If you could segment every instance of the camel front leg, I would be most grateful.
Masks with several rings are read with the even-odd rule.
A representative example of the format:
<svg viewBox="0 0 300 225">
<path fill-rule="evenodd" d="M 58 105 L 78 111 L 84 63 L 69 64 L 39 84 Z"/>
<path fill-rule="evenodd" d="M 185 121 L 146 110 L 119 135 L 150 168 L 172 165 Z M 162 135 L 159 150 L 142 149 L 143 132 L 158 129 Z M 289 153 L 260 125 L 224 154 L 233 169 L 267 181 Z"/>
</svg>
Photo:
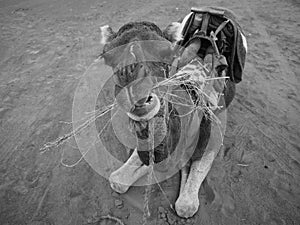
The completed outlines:
<svg viewBox="0 0 300 225">
<path fill-rule="evenodd" d="M 180 188 L 180 193 L 179 191 L 180 195 L 183 191 L 188 178 L 188 174 L 190 165 L 185 165 L 181 170 L 181 177 Z"/>
<path fill-rule="evenodd" d="M 183 189 L 178 198 L 175 204 L 176 213 L 181 217 L 187 218 L 191 217 L 198 211 L 199 205 L 198 193 L 201 185 L 208 173 L 210 169 L 215 158 L 216 153 L 212 151 L 202 156 L 201 160 L 197 160 L 192 163 L 188 177 Z"/>
<path fill-rule="evenodd" d="M 142 177 L 148 173 L 150 168 L 148 166 L 144 165 L 143 164 L 139 157 L 136 148 L 130 157 L 125 163 L 125 164 L 115 171 L 110 175 L 109 180 L 111 187 L 113 190 L 119 193 L 124 193 L 128 190 L 131 185 L 135 183 L 138 179 Z"/>
<path fill-rule="evenodd" d="M 175 204 L 175 209 L 178 215 L 182 217 L 187 218 L 191 217 L 198 211 L 199 205 L 198 193 L 201 185 L 210 170 L 214 160 L 218 153 L 222 145 L 222 140 L 225 129 L 225 127 L 220 129 L 219 125 L 213 122 L 211 130 L 211 135 L 207 146 L 205 152 L 200 160 L 196 160 L 192 162 L 189 173 L 187 179 L 185 174 L 186 172 L 186 168 L 182 173 L 180 192 L 179 196 Z M 221 112 L 218 116 L 221 121 L 226 121 L 226 112 Z"/>
</svg>

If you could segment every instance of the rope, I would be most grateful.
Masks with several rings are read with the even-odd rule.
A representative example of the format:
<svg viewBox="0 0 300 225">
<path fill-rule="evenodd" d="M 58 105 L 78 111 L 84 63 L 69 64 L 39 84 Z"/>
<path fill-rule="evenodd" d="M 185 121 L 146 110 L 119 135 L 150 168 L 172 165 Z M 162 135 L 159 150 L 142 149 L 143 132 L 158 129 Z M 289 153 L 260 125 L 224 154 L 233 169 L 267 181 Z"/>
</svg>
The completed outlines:
<svg viewBox="0 0 300 225">
<path fill-rule="evenodd" d="M 152 178 L 154 174 L 154 126 L 155 120 L 153 117 L 149 122 L 149 145 L 150 149 L 149 154 L 149 166 L 150 170 L 147 177 L 147 183 L 148 183 L 145 190 L 144 200 L 143 215 L 143 225 L 146 225 L 148 217 L 150 217 L 149 202 L 149 201 L 151 194 L 152 187 L 151 184 Z"/>
</svg>

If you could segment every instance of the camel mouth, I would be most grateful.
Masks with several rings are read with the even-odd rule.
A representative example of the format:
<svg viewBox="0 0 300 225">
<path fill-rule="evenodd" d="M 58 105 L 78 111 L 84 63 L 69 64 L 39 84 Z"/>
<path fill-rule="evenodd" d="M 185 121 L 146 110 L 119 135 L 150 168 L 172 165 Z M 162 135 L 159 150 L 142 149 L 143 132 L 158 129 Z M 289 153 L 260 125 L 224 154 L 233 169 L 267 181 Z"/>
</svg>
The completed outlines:
<svg viewBox="0 0 300 225">
<path fill-rule="evenodd" d="M 153 93 L 152 92 L 149 96 L 139 100 L 134 106 L 127 114 L 132 120 L 137 121 L 147 121 L 151 119 L 158 113 L 161 106 L 161 105 L 160 101 L 157 95 Z"/>
</svg>

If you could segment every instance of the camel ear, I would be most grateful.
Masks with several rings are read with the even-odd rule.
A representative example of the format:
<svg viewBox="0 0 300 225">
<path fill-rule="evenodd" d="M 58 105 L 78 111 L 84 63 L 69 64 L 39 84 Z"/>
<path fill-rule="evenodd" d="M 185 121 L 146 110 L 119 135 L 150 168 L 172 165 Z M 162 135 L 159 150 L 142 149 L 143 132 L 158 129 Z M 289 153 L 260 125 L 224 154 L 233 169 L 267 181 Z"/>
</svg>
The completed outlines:
<svg viewBox="0 0 300 225">
<path fill-rule="evenodd" d="M 167 26 L 163 32 L 163 33 L 165 37 L 166 38 L 173 43 L 173 42 L 177 42 L 181 40 L 182 40 L 182 27 L 181 23 L 177 22 L 172 22 L 171 24 Z"/>
<path fill-rule="evenodd" d="M 246 54 L 248 50 L 248 48 L 247 41 L 245 36 L 241 33 L 240 33 L 242 38 L 243 46 L 245 48 Z"/>
<path fill-rule="evenodd" d="M 100 27 L 101 33 L 101 39 L 100 43 L 104 45 L 110 42 L 116 35 L 116 34 L 109 25 L 105 25 L 105 26 Z"/>
</svg>

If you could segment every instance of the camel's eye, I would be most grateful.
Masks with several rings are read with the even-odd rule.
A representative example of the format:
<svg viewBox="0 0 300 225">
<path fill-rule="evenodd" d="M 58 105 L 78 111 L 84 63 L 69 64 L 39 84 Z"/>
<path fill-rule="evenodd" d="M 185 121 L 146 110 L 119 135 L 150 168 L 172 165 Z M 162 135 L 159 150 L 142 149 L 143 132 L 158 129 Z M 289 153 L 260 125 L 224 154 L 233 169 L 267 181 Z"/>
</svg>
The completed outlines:
<svg viewBox="0 0 300 225">
<path fill-rule="evenodd" d="M 118 59 L 117 50 L 113 50 L 115 49 L 108 51 L 103 54 L 103 59 L 104 57 L 105 64 L 113 68 L 115 68 L 116 67 L 118 63 L 117 62 Z"/>
<path fill-rule="evenodd" d="M 127 73 L 126 75 L 125 72 L 121 70 L 116 70 L 113 75 L 113 80 L 114 84 L 120 87 L 126 87 L 124 86 L 128 85 L 129 81 L 128 83 Z"/>
</svg>

